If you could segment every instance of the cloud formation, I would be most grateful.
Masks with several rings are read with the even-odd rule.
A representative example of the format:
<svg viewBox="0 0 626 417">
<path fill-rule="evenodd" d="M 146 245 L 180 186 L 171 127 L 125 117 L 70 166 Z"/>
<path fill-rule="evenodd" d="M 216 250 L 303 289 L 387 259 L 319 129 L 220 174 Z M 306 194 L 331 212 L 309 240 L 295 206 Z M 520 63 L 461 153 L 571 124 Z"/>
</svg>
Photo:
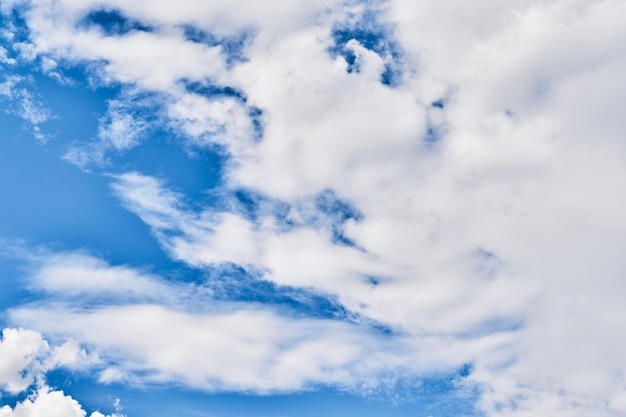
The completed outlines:
<svg viewBox="0 0 626 417">
<path fill-rule="evenodd" d="M 23 401 L 17 403 L 13 409 L 7 405 L 0 408 L 0 417 L 35 417 L 43 415 L 53 417 L 84 417 L 88 414 L 77 401 L 70 396 L 65 395 L 63 391 L 52 391 L 46 386 L 42 386 L 28 398 Z M 116 413 L 106 416 L 96 410 L 90 414 L 90 417 L 125 417 Z"/>
<path fill-rule="evenodd" d="M 38 57 L 67 65 L 91 65 L 97 83 L 122 85 L 127 96 L 156 95 L 161 126 L 182 136 L 184 149 L 217 147 L 227 161 L 219 187 L 220 204 L 199 207 L 163 179 L 122 169 L 108 173 L 113 191 L 127 209 L 141 217 L 171 258 L 206 272 L 233 263 L 276 285 L 315 291 L 337 301 L 357 316 L 389 327 L 397 334 L 380 336 L 366 325 L 298 317 L 257 305 L 227 303 L 205 310 L 174 308 L 172 300 L 199 301 L 185 290 L 146 274 L 81 255 L 54 256 L 40 264 L 34 278 L 35 287 L 58 298 L 119 293 L 136 295 L 133 301 L 89 310 L 62 305 L 24 306 L 11 312 L 12 321 L 51 334 L 83 338 L 116 365 L 100 374 L 103 381 L 147 371 L 152 381 L 178 381 L 195 387 L 262 392 L 304 389 L 310 384 L 355 385 L 390 367 L 415 375 L 473 364 L 467 379 L 481 385 L 480 408 L 490 416 L 577 415 L 615 416 L 626 409 L 623 355 L 626 311 L 622 303 L 625 235 L 626 175 L 622 135 L 626 62 L 624 52 L 626 7 L 620 1 L 515 1 L 459 3 L 455 1 L 319 2 L 184 2 L 173 7 L 171 2 L 88 2 L 4 1 L 3 10 L 22 5 L 30 34 L 27 49 Z M 130 106 L 112 100 L 99 132 L 100 152 L 138 147 L 145 124 Z M 2 374 L 8 391 L 33 382 L 7 365 Z M 29 363 L 42 344 L 33 335 L 16 363 Z M 80 159 L 70 151 L 68 158 L 81 166 L 98 159 L 98 153 Z M 5 82 L 0 93 L 9 98 L 13 89 Z M 99 13 L 112 13 L 106 26 Z M 49 311 L 63 320 L 49 320 Z"/>
<path fill-rule="evenodd" d="M 38 265 L 32 279 L 36 288 L 55 294 L 55 303 L 27 305 L 9 311 L 11 321 L 44 331 L 58 339 L 71 338 L 98 351 L 98 365 L 101 382 L 133 381 L 137 383 L 178 382 L 211 391 L 238 390 L 265 393 L 294 391 L 322 384 L 338 385 L 350 390 L 365 387 L 371 390 L 377 389 L 377 377 L 384 372 L 390 378 L 398 378 L 410 368 L 422 368 L 424 372 L 435 369 L 426 363 L 413 364 L 412 347 L 401 337 L 391 339 L 376 328 L 327 319 L 302 317 L 286 310 L 253 302 L 230 302 L 213 299 L 211 287 L 195 284 L 163 284 L 157 279 L 125 267 L 112 267 L 86 254 L 55 254 Z M 110 300 L 112 288 L 128 295 Z M 45 346 L 38 332 L 23 331 Z M 34 382 L 32 378 L 19 387 L 23 390 Z M 55 349 L 55 358 L 67 358 Z M 26 366 L 12 360 L 13 365 L 21 369 Z M 15 349 L 16 354 L 24 354 L 25 348 Z M 140 288 L 146 290 L 141 295 L 134 291 Z"/>
<path fill-rule="evenodd" d="M 48 371 L 62 367 L 78 370 L 90 367 L 99 362 L 98 356 L 94 354 L 89 354 L 72 340 L 52 348 L 39 332 L 18 328 L 4 328 L 0 342 L 0 389 L 11 394 L 19 394 L 29 389 L 36 383 L 37 387 L 22 401 L 18 401 L 14 407 L 7 405 L 0 407 L 0 417 L 34 417 L 43 415 L 58 417 L 85 417 L 87 414 L 79 403 L 70 396 L 65 395 L 62 391 L 52 390 L 45 383 L 45 376 Z M 98 412 L 93 412 L 90 417 L 106 417 Z M 115 414 L 107 417 L 124 417 L 121 415 Z"/>
</svg>

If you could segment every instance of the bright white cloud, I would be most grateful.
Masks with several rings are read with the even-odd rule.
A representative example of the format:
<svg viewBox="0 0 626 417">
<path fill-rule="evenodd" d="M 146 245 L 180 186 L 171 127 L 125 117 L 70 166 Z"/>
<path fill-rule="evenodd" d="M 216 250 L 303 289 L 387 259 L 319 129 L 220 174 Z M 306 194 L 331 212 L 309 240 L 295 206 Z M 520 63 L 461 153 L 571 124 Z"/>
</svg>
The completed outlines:
<svg viewBox="0 0 626 417">
<path fill-rule="evenodd" d="M 85 417 L 87 413 L 78 402 L 69 395 L 65 395 L 63 391 L 55 391 L 44 385 L 22 402 L 18 402 L 13 409 L 7 405 L 0 408 L 0 417 Z M 123 417 L 121 414 L 115 414 L 106 416 L 96 411 L 90 414 L 90 417 Z"/>
<path fill-rule="evenodd" d="M 41 358 L 49 349 L 47 342 L 43 340 L 42 336 L 37 332 L 28 330 L 7 328 L 3 330 L 0 345 L 0 386 L 13 394 L 24 390 L 33 383 L 35 378 L 40 372 L 39 366 Z"/>
<path fill-rule="evenodd" d="M 89 353 L 82 348 L 74 340 L 69 340 L 64 343 L 51 347 L 39 332 L 17 328 L 5 328 L 2 333 L 2 338 L 0 342 L 0 389 L 14 394 L 22 392 L 29 388 L 34 382 L 43 379 L 46 372 L 62 367 L 70 369 L 83 369 L 98 363 L 99 359 L 96 353 Z"/>
<path fill-rule="evenodd" d="M 40 257 L 34 261 L 37 266 L 31 278 L 31 286 L 33 290 L 47 292 L 59 297 L 86 297 L 93 296 L 114 295 L 119 298 L 142 298 L 167 297 L 167 290 L 173 289 L 166 286 L 154 277 L 123 266 L 111 267 L 103 261 L 83 253 L 69 253 Z"/>
</svg>

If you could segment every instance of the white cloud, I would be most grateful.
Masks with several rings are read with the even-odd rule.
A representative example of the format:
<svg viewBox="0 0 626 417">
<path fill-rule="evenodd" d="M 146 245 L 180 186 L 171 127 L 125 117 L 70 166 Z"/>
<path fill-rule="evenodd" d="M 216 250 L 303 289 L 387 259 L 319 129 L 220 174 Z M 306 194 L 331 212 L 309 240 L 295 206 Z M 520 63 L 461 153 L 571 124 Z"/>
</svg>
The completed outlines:
<svg viewBox="0 0 626 417">
<path fill-rule="evenodd" d="M 385 335 L 370 325 L 294 316 L 286 311 L 256 303 L 219 301 L 211 298 L 210 288 L 203 289 L 201 285 L 184 288 L 174 284 L 164 285 L 155 276 L 145 276 L 131 269 L 109 266 L 98 260 L 81 254 L 50 255 L 49 261 L 37 261 L 33 287 L 52 292 L 50 301 L 12 309 L 9 314 L 12 322 L 44 331 L 56 340 L 71 340 L 53 349 L 46 348 L 46 359 L 41 361 L 43 371 L 61 366 L 74 367 L 81 363 L 101 369 L 99 379 L 103 384 L 121 380 L 135 383 L 176 381 L 193 387 L 211 391 L 228 390 L 262 393 L 294 391 L 327 383 L 345 389 L 374 391 L 380 388 L 377 376 L 384 374 L 390 379 L 442 370 L 451 371 L 458 365 L 457 361 L 447 361 L 444 355 L 434 355 L 402 337 Z M 140 287 L 147 289 L 132 304 L 118 298 L 115 303 L 102 304 L 97 297 L 106 297 L 113 292 L 133 292 Z M 69 287 L 73 296 L 68 303 L 63 301 Z M 91 346 L 94 353 L 87 354 L 79 345 Z M 467 353 L 459 356 L 458 361 L 472 355 Z M 162 304 L 150 303 L 151 299 L 161 300 Z"/>
<path fill-rule="evenodd" d="M 109 153 L 120 153 L 136 147 L 148 136 L 150 129 L 159 124 L 156 120 L 161 109 L 156 103 L 157 99 L 151 96 L 137 98 L 133 91 L 129 90 L 116 99 L 108 100 L 106 114 L 99 119 L 97 134 L 90 142 L 75 141 L 62 158 L 86 171 L 92 166 L 110 166 L 111 162 L 107 157 Z M 147 118 L 146 113 L 157 113 Z"/>
<path fill-rule="evenodd" d="M 32 260 L 37 265 L 30 279 L 31 290 L 42 291 L 52 294 L 57 297 L 81 297 L 114 295 L 119 298 L 145 298 L 164 297 L 171 288 L 152 276 L 124 266 L 111 267 L 103 261 L 83 253 L 65 253 L 39 256 Z"/>
<path fill-rule="evenodd" d="M 87 413 L 78 402 L 69 395 L 65 395 L 63 391 L 55 391 L 44 385 L 40 387 L 24 401 L 19 402 L 12 408 L 7 405 L 0 408 L 0 417 L 38 417 L 42 416 L 51 417 L 85 417 Z M 123 417 L 122 415 L 114 413 L 113 415 L 106 416 L 96 410 L 89 417 Z"/>
<path fill-rule="evenodd" d="M 96 353 L 89 353 L 82 348 L 73 340 L 69 340 L 62 344 L 51 347 L 39 332 L 17 328 L 5 328 L 2 333 L 2 338 L 0 342 L 0 388 L 14 394 L 22 392 L 29 388 L 33 383 L 44 378 L 46 372 L 56 368 L 83 369 L 98 363 L 100 360 Z"/>
<path fill-rule="evenodd" d="M 18 83 L 23 82 L 23 78 L 19 76 L 13 75 L 6 78 L 0 85 L 0 94 L 2 97 L 12 99 L 15 95 L 15 89 Z"/>
<path fill-rule="evenodd" d="M 325 320 L 298 319 L 278 316 L 271 311 L 244 305 L 214 303 L 213 312 L 191 313 L 169 309 L 158 305 L 135 305 L 124 307 L 111 307 L 82 312 L 58 310 L 41 311 L 23 308 L 12 313 L 13 319 L 58 334 L 67 334 L 85 338 L 84 342 L 97 346 L 103 356 L 120 364 L 122 372 L 131 377 L 141 371 L 144 380 L 156 382 L 180 381 L 193 387 L 211 390 L 236 390 L 260 392 L 291 391 L 322 383 L 351 386 L 358 380 L 365 380 L 376 386 L 375 376 L 389 365 L 366 354 L 380 349 L 380 340 L 351 325 Z M 109 381 L 113 374 L 109 370 L 102 378 Z M 50 312 L 58 319 L 53 321 L 49 320 Z"/>
<path fill-rule="evenodd" d="M 0 63 L 8 64 L 9 65 L 13 65 L 17 63 L 17 61 L 13 58 L 8 57 L 8 52 L 6 48 L 2 47 L 0 47 Z"/>
<path fill-rule="evenodd" d="M 118 101 L 114 100 L 109 102 L 109 108 L 106 117 L 101 119 L 98 131 L 98 138 L 112 147 L 117 150 L 125 150 L 133 147 L 138 144 L 142 134 L 146 127 L 146 123 L 142 120 L 136 118 L 123 109 L 123 105 Z"/>
<path fill-rule="evenodd" d="M 39 366 L 41 357 L 45 355 L 50 348 L 38 332 L 27 330 L 5 328 L 2 333 L 2 339 L 0 342 L 0 386 L 10 392 L 15 393 L 21 392 L 30 386 L 40 371 Z"/>
<path fill-rule="evenodd" d="M 5 110 L 7 113 L 15 115 L 25 121 L 36 139 L 42 142 L 45 142 L 50 138 L 41 131 L 41 125 L 51 118 L 50 112 L 45 106 L 30 90 L 28 85 L 30 80 L 24 77 L 16 75 L 8 75 L 0 84 L 0 100 L 7 100 L 9 104 Z"/>
</svg>

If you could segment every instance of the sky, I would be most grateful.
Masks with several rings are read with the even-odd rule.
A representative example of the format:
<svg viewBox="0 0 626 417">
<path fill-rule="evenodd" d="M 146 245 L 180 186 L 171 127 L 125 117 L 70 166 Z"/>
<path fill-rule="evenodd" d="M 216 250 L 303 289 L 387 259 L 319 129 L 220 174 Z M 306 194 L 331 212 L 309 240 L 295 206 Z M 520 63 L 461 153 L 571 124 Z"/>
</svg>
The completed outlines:
<svg viewBox="0 0 626 417">
<path fill-rule="evenodd" d="M 269 0 L 262 2 L 247 0 L 0 0 L 0 417 L 288 417 L 292 416 L 489 417 L 609 417 L 626 415 L 626 280 L 626 117 L 626 3 L 620 0 Z"/>
</svg>

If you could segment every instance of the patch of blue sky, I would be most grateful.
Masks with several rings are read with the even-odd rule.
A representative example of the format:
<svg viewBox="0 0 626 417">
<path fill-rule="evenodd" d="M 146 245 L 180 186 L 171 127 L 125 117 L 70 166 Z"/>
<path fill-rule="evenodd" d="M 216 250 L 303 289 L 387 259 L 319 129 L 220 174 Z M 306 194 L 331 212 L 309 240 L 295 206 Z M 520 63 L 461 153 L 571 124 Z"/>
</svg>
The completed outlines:
<svg viewBox="0 0 626 417">
<path fill-rule="evenodd" d="M 115 401 L 119 399 L 123 414 L 134 417 L 167 417 L 175 415 L 182 417 L 248 417 L 283 417 L 288 416 L 311 417 L 340 417 L 356 415 L 363 417 L 401 417 L 409 415 L 413 417 L 482 417 L 482 413 L 476 410 L 477 389 L 462 386 L 462 370 L 449 374 L 428 377 L 422 380 L 402 380 L 392 385 L 392 390 L 405 391 L 405 396 L 393 400 L 384 389 L 379 393 L 371 391 L 351 392 L 323 386 L 313 387 L 302 392 L 264 395 L 233 393 L 208 393 L 179 386 L 166 385 L 134 387 L 118 383 L 102 385 L 89 376 L 58 370 L 48 374 L 48 380 L 51 385 L 78 399 L 88 412 L 98 409 L 104 413 L 116 412 Z"/>
<path fill-rule="evenodd" d="M 87 140 L 96 134 L 98 121 L 106 109 L 106 101 L 116 95 L 117 89 L 85 89 L 87 73 L 77 70 L 73 75 L 83 75 L 73 84 L 61 84 L 37 71 L 34 65 L 15 68 L 30 74 L 29 91 L 41 97 L 45 105 L 51 109 L 51 117 L 40 127 L 51 139 L 45 144 L 37 142 L 30 131 L 24 128 L 24 121 L 14 114 L 0 111 L 0 123 L 3 128 L 0 134 L 0 195 L 2 199 L 0 206 L 0 237 L 6 241 L 21 240 L 34 245 L 45 245 L 61 251 L 86 248 L 105 257 L 113 262 L 135 262 L 139 264 L 162 264 L 165 258 L 161 249 L 150 235 L 148 227 L 138 218 L 121 207 L 118 201 L 111 194 L 107 178 L 86 174 L 62 159 L 70 144 L 75 141 Z M 0 103 L 5 110 L 11 103 Z"/>
<path fill-rule="evenodd" d="M 360 64 L 358 58 L 352 49 L 346 46 L 352 40 L 357 41 L 361 46 L 378 54 L 384 60 L 384 68 L 380 80 L 382 84 L 391 87 L 399 84 L 402 79 L 402 66 L 403 52 L 401 46 L 394 38 L 392 26 L 381 21 L 381 12 L 374 6 L 364 5 L 364 9 L 361 14 L 347 21 L 337 23 L 331 33 L 333 44 L 329 50 L 331 56 L 336 57 L 342 55 L 348 65 L 347 72 L 360 72 Z"/>
<path fill-rule="evenodd" d="M 447 100 L 443 98 L 435 100 L 431 104 L 431 106 L 435 108 L 444 109 L 447 103 Z"/>
<path fill-rule="evenodd" d="M 526 319 L 522 317 L 513 315 L 501 315 L 487 320 L 463 331 L 455 333 L 454 336 L 459 339 L 471 340 L 491 335 L 498 334 L 510 333 L 518 331 L 524 327 Z"/>
<path fill-rule="evenodd" d="M 494 252 L 479 248 L 474 252 L 475 264 L 475 268 L 476 272 L 485 277 L 489 279 L 493 279 L 497 277 L 501 270 L 503 266 L 503 262 Z"/>
<path fill-rule="evenodd" d="M 259 141 L 263 139 L 265 129 L 265 125 L 263 115 L 264 115 L 263 110 L 259 108 L 254 106 L 248 106 L 248 115 L 252 121 L 253 126 L 254 130 L 254 140 Z"/>
<path fill-rule="evenodd" d="M 391 279 L 387 277 L 368 275 L 367 275 L 363 277 L 364 282 L 368 283 L 370 285 L 375 286 L 373 287 L 379 286 L 391 281 Z"/>
<path fill-rule="evenodd" d="M 292 204 L 267 197 L 261 194 L 244 189 L 232 190 L 233 200 L 228 200 L 235 205 L 222 207 L 226 210 L 233 210 L 248 219 L 255 222 L 268 215 L 274 217 L 278 230 L 284 232 L 298 228 L 304 227 L 316 229 L 328 229 L 332 235 L 333 243 L 346 246 L 356 246 L 356 244 L 343 233 L 346 222 L 350 220 L 359 221 L 363 219 L 362 213 L 353 205 L 343 200 L 332 190 L 325 190 L 311 197 Z"/>
<path fill-rule="evenodd" d="M 122 36 L 134 31 L 150 32 L 154 30 L 151 26 L 125 16 L 119 10 L 113 9 L 100 9 L 92 11 L 85 16 L 80 23 L 80 25 L 87 28 L 96 27 L 100 29 L 103 33 L 109 36 Z"/>
<path fill-rule="evenodd" d="M 7 241 L 0 241 L 0 250 L 2 253 L 0 256 L 0 275 L 3 279 L 0 279 L 0 330 L 9 325 L 6 315 L 8 309 L 22 305 L 37 300 L 37 296 L 25 288 L 22 281 L 27 264 L 17 261 L 12 255 L 11 251 L 7 246 Z"/>
<path fill-rule="evenodd" d="M 67 151 L 69 145 L 76 143 L 93 143 L 108 108 L 107 103 L 111 100 L 120 100 L 122 108 L 113 110 L 127 113 L 147 126 L 143 134 L 145 138 L 137 146 L 117 152 L 109 152 L 106 156 L 108 163 L 101 166 L 89 166 L 90 170 L 97 174 L 135 171 L 166 180 L 168 185 L 190 197 L 191 201 L 198 201 L 203 204 L 212 197 L 208 191 L 220 184 L 225 157 L 224 152 L 216 147 L 207 146 L 190 149 L 184 146 L 185 140 L 160 120 L 161 111 L 158 98 L 150 94 L 136 95 L 124 94 L 120 87 L 85 88 L 86 80 L 89 76 L 89 71 L 78 68 L 73 71 L 73 78 L 85 81 L 76 85 L 61 85 L 51 78 L 44 76 L 38 77 L 37 87 L 55 113 L 53 118 L 47 124 L 55 140 L 49 142 L 43 151 L 53 152 L 58 158 Z M 103 183 L 109 180 L 101 179 Z"/>
<path fill-rule="evenodd" d="M 243 268 L 233 264 L 224 264 L 207 271 L 205 285 L 211 290 L 214 299 L 221 300 L 259 303 L 272 306 L 286 311 L 291 315 L 343 320 L 355 319 L 355 315 L 348 310 L 332 296 L 322 294 L 306 289 L 296 288 L 288 286 L 282 286 L 264 279 L 261 272 Z"/>
<path fill-rule="evenodd" d="M 332 233 L 332 240 L 334 244 L 353 247 L 359 246 L 354 241 L 345 235 L 344 231 L 345 223 L 350 220 L 357 221 L 361 221 L 363 217 L 362 213 L 354 206 L 348 202 L 339 198 L 333 190 L 324 190 L 315 197 L 314 201 L 316 210 L 311 213 L 310 217 L 306 220 L 306 224 L 319 228 L 329 228 Z"/>
<path fill-rule="evenodd" d="M 24 42 L 28 41 L 29 32 L 26 26 L 24 18 L 24 12 L 28 7 L 26 3 L 20 4 L 13 4 L 11 8 L 3 8 L 0 11 L 0 26 L 11 34 L 11 38 L 7 40 L 4 36 L 0 36 L 0 42 L 6 47 L 9 40 L 10 40 L 10 44 Z"/>
<path fill-rule="evenodd" d="M 199 209 L 211 205 L 217 204 L 220 197 L 211 191 L 217 189 L 221 184 L 225 158 L 222 152 L 218 148 L 204 147 L 187 150 L 181 145 L 185 138 L 177 137 L 170 131 L 157 129 L 150 136 L 149 140 L 144 141 L 141 145 L 114 156 L 116 170 L 120 172 L 136 171 L 146 175 L 166 180 L 169 187 L 187 196 L 190 205 Z"/>
<path fill-rule="evenodd" d="M 119 88 L 113 87 L 104 87 L 92 88 L 87 86 L 88 71 L 78 68 L 73 70 L 68 70 L 66 74 L 76 81 L 72 84 L 61 84 L 54 79 L 31 70 L 31 74 L 35 74 L 35 87 L 37 91 L 45 101 L 45 105 L 51 110 L 51 118 L 46 122 L 45 129 L 52 139 L 47 147 L 55 152 L 64 153 L 69 143 L 76 141 L 86 141 L 96 135 L 98 123 L 100 119 L 106 111 L 106 101 L 116 97 L 119 92 Z"/>
<path fill-rule="evenodd" d="M 423 141 L 427 145 L 433 145 L 437 143 L 441 138 L 441 133 L 439 128 L 438 127 L 431 124 L 427 124 L 426 130 Z"/>
<path fill-rule="evenodd" d="M 212 99 L 224 97 L 230 97 L 245 103 L 247 102 L 247 98 L 243 91 L 229 86 L 222 86 L 208 83 L 190 82 L 183 79 L 183 83 L 188 91 Z"/>
<path fill-rule="evenodd" d="M 226 65 L 231 66 L 246 61 L 245 52 L 245 48 L 251 43 L 254 38 L 255 34 L 254 30 L 250 29 L 246 30 L 230 35 L 217 35 L 206 30 L 201 29 L 191 25 L 183 25 L 185 39 L 192 42 L 204 44 L 211 47 L 220 46 L 221 52 L 226 58 Z"/>
<path fill-rule="evenodd" d="M 334 191 L 329 189 L 322 192 L 316 196 L 315 201 L 316 208 L 322 213 L 333 218 L 334 223 L 343 223 L 349 219 L 362 220 L 363 216 L 359 210 L 348 202 L 341 200 Z"/>
<path fill-rule="evenodd" d="M 0 406 L 8 405 L 12 408 L 15 407 L 16 403 L 21 402 L 27 399 L 30 393 L 28 390 L 20 393 L 16 394 L 11 393 L 0 390 Z"/>
<path fill-rule="evenodd" d="M 84 247 L 100 253 L 113 260 L 136 261 L 143 263 L 159 262 L 162 257 L 162 252 L 150 236 L 148 228 L 140 219 L 123 209 L 110 192 L 108 181 L 102 177 L 82 174 L 76 167 L 62 160 L 52 147 L 37 143 L 30 137 L 18 137 L 22 130 L 18 124 L 16 134 L 11 136 L 11 130 L 4 130 L 5 137 L 0 140 L 0 193 L 3 202 L 0 206 L 0 235 L 5 239 L 21 239 L 37 244 L 50 246 L 59 250 L 68 250 Z"/>
<path fill-rule="evenodd" d="M 250 220 L 257 222 L 262 216 L 268 214 L 265 212 L 268 208 L 274 216 L 279 217 L 286 216 L 289 210 L 289 205 L 278 200 L 271 199 L 259 193 L 244 189 L 236 189 L 232 191 L 234 207 L 235 211 L 239 214 Z"/>
</svg>

